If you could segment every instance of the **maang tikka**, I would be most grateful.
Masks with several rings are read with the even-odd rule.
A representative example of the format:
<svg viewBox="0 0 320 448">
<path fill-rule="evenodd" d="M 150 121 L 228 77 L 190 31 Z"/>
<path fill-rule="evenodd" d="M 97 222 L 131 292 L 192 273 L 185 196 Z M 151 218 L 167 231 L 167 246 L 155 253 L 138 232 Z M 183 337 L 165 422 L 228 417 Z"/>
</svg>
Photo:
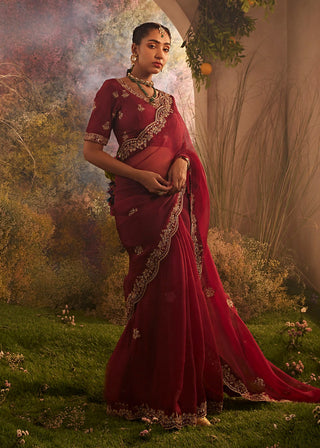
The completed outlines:
<svg viewBox="0 0 320 448">
<path fill-rule="evenodd" d="M 164 36 L 165 33 L 166 35 L 166 32 L 164 28 L 163 28 L 161 24 L 159 24 L 159 28 L 158 28 L 162 39 Z"/>
</svg>

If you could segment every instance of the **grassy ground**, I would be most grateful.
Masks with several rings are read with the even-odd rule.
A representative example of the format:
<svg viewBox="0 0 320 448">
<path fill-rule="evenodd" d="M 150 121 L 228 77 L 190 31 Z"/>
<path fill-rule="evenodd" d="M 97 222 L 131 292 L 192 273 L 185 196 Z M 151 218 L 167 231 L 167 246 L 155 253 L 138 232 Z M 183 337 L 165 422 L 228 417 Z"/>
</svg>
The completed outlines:
<svg viewBox="0 0 320 448">
<path fill-rule="evenodd" d="M 62 323 L 52 310 L 36 309 L 0 304 L 0 348 L 5 354 L 0 361 L 0 381 L 3 388 L 6 379 L 11 383 L 8 394 L 0 405 L 0 448 L 19 446 L 16 434 L 17 429 L 28 430 L 29 435 L 25 436 L 25 447 L 44 448 L 58 447 L 69 448 L 173 447 L 262 448 L 270 447 L 277 443 L 280 448 L 320 447 L 320 425 L 316 425 L 312 412 L 315 404 L 295 403 L 253 403 L 238 399 L 226 398 L 223 411 L 213 426 L 208 428 L 188 427 L 178 431 L 165 431 L 157 425 L 153 426 L 150 440 L 142 440 L 138 433 L 145 428 L 144 422 L 129 422 L 116 417 L 107 416 L 101 394 L 103 385 L 105 364 L 122 331 L 122 327 L 111 325 L 104 321 L 77 314 L 75 318 L 76 326 L 70 326 Z M 268 358 L 282 368 L 289 357 L 284 336 L 279 332 L 287 320 L 297 321 L 297 313 L 267 315 L 251 321 L 249 327 Z M 305 337 L 300 354 L 295 355 L 296 360 L 301 359 L 306 366 L 302 379 L 307 380 L 312 372 L 320 374 L 320 369 L 311 358 L 312 354 L 320 357 L 320 327 L 318 317 L 312 318 L 307 312 L 306 317 L 313 331 Z M 286 422 L 285 415 L 296 414 L 292 420 Z M 25 360 L 19 360 L 16 354 L 23 354 Z"/>
</svg>

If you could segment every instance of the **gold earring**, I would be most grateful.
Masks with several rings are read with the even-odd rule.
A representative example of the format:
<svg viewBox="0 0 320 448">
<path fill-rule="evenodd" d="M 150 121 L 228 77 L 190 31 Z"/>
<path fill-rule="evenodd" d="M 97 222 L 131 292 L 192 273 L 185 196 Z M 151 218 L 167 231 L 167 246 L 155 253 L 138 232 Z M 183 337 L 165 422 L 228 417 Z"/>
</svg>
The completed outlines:
<svg viewBox="0 0 320 448">
<path fill-rule="evenodd" d="M 134 65 L 137 60 L 137 55 L 133 54 L 132 54 L 130 59 L 131 59 L 132 66 L 134 66 Z"/>
</svg>

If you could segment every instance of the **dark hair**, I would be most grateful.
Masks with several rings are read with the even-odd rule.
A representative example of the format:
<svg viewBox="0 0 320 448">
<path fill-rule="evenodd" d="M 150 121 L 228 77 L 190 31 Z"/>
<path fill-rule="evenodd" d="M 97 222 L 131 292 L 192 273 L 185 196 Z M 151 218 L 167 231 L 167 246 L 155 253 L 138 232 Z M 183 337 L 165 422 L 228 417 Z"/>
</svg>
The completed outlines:
<svg viewBox="0 0 320 448">
<path fill-rule="evenodd" d="M 133 32 L 133 36 L 132 40 L 136 45 L 140 45 L 142 39 L 148 35 L 150 31 L 150 30 L 155 29 L 159 30 L 161 26 L 169 36 L 169 37 L 171 41 L 171 34 L 168 28 L 158 23 L 152 22 L 147 22 L 142 24 L 135 28 Z"/>
</svg>

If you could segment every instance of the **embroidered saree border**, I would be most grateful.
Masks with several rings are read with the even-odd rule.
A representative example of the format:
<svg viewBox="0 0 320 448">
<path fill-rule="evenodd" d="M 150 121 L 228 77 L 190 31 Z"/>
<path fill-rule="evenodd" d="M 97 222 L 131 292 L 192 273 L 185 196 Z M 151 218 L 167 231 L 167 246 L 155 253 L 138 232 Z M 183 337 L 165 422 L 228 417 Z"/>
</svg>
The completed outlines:
<svg viewBox="0 0 320 448">
<path fill-rule="evenodd" d="M 170 249 L 171 241 L 172 238 L 178 229 L 179 221 L 179 216 L 181 213 L 183 206 L 183 200 L 185 188 L 178 193 L 176 203 L 173 208 L 170 215 L 166 228 L 163 229 L 160 234 L 160 240 L 156 248 L 153 249 L 146 262 L 144 271 L 136 278 L 132 289 L 127 298 L 127 318 L 128 320 L 133 316 L 135 304 L 139 302 L 146 290 L 147 286 L 156 276 L 159 270 L 160 263 L 167 255 Z"/>
<path fill-rule="evenodd" d="M 173 413 L 169 416 L 162 410 L 156 410 L 151 408 L 146 404 L 138 405 L 130 409 L 128 405 L 124 403 L 115 403 L 113 408 L 110 404 L 107 407 L 107 413 L 123 417 L 129 420 L 142 419 L 140 418 L 156 419 L 155 423 L 159 423 L 166 429 L 171 429 L 175 428 L 180 429 L 184 426 L 190 425 L 195 426 L 197 422 L 197 418 L 205 417 L 207 414 L 207 403 L 203 402 L 197 408 L 196 413 L 181 413 L 183 414 Z"/>
<path fill-rule="evenodd" d="M 237 377 L 233 373 L 230 367 L 226 364 L 222 364 L 223 378 L 223 382 L 228 388 L 234 392 L 238 393 L 240 395 L 244 398 L 251 401 L 258 401 L 275 402 L 280 400 L 272 399 L 269 395 L 264 392 L 259 393 L 255 394 L 249 392 L 249 391 L 243 382 Z M 262 378 L 257 377 L 254 383 L 256 387 L 261 389 L 265 388 L 265 384 Z M 285 399 L 280 401 L 286 401 Z"/>
<path fill-rule="evenodd" d="M 122 161 L 126 160 L 133 152 L 144 149 L 146 148 L 149 141 L 162 130 L 166 123 L 167 116 L 174 111 L 171 109 L 172 103 L 172 98 L 166 94 L 161 97 L 160 105 L 156 110 L 155 116 L 155 120 L 143 129 L 137 137 L 125 140 L 121 145 L 118 150 L 117 154 L 117 158 Z"/>
<path fill-rule="evenodd" d="M 101 135 L 94 133 L 85 133 L 84 136 L 84 140 L 87 141 L 91 141 L 95 143 L 98 143 L 102 145 L 107 145 L 109 139 Z"/>
<path fill-rule="evenodd" d="M 200 242 L 199 241 L 197 233 L 197 222 L 196 217 L 194 211 L 194 196 L 191 192 L 190 199 L 190 207 L 191 229 L 191 236 L 194 246 L 195 256 L 197 268 L 200 277 L 201 279 L 202 269 L 202 264 L 203 248 Z"/>
</svg>

